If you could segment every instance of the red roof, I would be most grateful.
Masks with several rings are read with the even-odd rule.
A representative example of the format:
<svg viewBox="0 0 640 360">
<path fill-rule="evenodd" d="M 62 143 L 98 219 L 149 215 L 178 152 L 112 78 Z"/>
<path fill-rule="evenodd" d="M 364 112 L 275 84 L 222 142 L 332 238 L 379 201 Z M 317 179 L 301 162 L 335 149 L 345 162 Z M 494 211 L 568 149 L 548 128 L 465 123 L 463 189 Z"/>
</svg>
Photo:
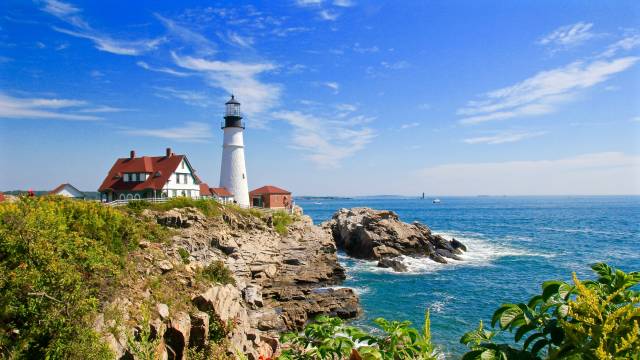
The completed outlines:
<svg viewBox="0 0 640 360">
<path fill-rule="evenodd" d="M 3 193 L 1 191 L 0 194 L 0 202 L 1 202 L 5 201 L 5 197 Z"/>
<path fill-rule="evenodd" d="M 200 196 L 210 196 L 211 194 L 211 190 L 210 192 L 208 184 L 204 183 L 200 183 L 199 185 L 200 189 Z"/>
<path fill-rule="evenodd" d="M 226 188 L 222 187 L 217 187 L 219 188 L 210 188 L 211 193 L 216 195 L 220 197 L 228 197 L 233 196 Z"/>
<path fill-rule="evenodd" d="M 289 195 L 292 193 L 288 191 L 271 185 L 267 185 L 254 190 L 250 191 L 250 196 L 256 195 L 271 194 L 280 194 Z"/>
<path fill-rule="evenodd" d="M 149 189 L 154 190 L 161 190 L 164 186 L 171 175 L 177 168 L 181 162 L 187 156 L 170 154 L 171 156 L 148 157 L 146 156 L 134 158 L 118 158 L 102 183 L 98 191 L 103 192 L 108 190 L 115 191 L 141 191 Z M 124 182 L 123 177 L 123 173 L 148 173 L 149 175 L 146 181 L 142 182 Z M 194 175 L 196 182 L 200 181 L 198 177 Z"/>
</svg>

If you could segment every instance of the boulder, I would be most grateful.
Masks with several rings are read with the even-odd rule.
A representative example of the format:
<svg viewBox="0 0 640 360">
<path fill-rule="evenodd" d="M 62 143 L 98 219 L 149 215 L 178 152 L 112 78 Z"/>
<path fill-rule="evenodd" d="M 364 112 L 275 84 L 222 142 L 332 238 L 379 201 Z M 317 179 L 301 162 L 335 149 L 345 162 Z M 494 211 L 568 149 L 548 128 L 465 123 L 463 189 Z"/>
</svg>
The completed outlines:
<svg viewBox="0 0 640 360">
<path fill-rule="evenodd" d="M 392 268 L 394 271 L 399 272 L 404 272 L 408 271 L 408 269 L 406 265 L 399 260 L 390 258 L 384 258 L 380 260 L 379 259 L 377 266 L 383 268 Z"/>
<path fill-rule="evenodd" d="M 242 291 L 245 302 L 250 305 L 253 309 L 263 306 L 262 294 L 259 286 L 254 285 L 250 285 L 246 287 Z"/>
<path fill-rule="evenodd" d="M 185 312 L 179 312 L 170 319 L 169 325 L 164 334 L 164 342 L 167 349 L 168 360 L 178 360 L 183 359 L 186 353 L 186 350 L 190 336 L 191 324 L 191 317 Z"/>
<path fill-rule="evenodd" d="M 167 305 L 165 304 L 159 303 L 156 305 L 156 309 L 158 313 L 163 320 L 169 317 L 169 309 Z"/>
<path fill-rule="evenodd" d="M 161 270 L 162 273 L 165 273 L 172 270 L 173 268 L 173 264 L 167 260 L 162 260 L 157 263 L 157 267 Z"/>
<path fill-rule="evenodd" d="M 351 209 L 342 209 L 335 213 L 330 221 L 324 223 L 323 227 L 330 231 L 338 248 L 343 249 L 348 255 L 358 258 L 378 260 L 395 257 L 402 255 L 425 256 L 437 262 L 446 263 L 445 257 L 460 260 L 459 254 L 466 250 L 466 246 L 457 240 L 450 241 L 439 235 L 434 235 L 429 227 L 418 222 L 410 224 L 400 221 L 396 213 L 386 210 L 375 210 L 368 208 L 355 208 Z M 380 266 L 392 267 L 392 263 L 383 262 Z"/>
<path fill-rule="evenodd" d="M 191 314 L 191 325 L 189 341 L 189 347 L 193 347 L 199 349 L 203 347 L 208 343 L 209 333 L 209 323 L 210 317 L 207 313 L 200 311 Z"/>
</svg>

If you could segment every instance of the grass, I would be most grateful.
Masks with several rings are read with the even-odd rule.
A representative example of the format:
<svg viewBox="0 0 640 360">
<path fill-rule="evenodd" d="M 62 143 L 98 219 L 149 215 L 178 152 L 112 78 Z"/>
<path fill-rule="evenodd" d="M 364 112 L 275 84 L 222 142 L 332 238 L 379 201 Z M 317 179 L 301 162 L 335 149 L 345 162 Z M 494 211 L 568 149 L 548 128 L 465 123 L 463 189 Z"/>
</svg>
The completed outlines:
<svg viewBox="0 0 640 360">
<path fill-rule="evenodd" d="M 272 218 L 274 230 L 281 235 L 286 235 L 288 231 L 288 226 L 295 221 L 292 216 L 286 212 L 282 211 L 278 211 L 273 213 Z"/>
<path fill-rule="evenodd" d="M 145 200 L 141 200 L 129 201 L 126 206 L 127 210 L 135 214 L 139 215 L 144 209 L 148 209 L 158 211 L 165 211 L 177 208 L 184 208 L 191 207 L 196 208 L 202 212 L 205 216 L 212 217 L 221 216 L 223 205 L 213 199 L 194 199 L 186 197 L 175 197 L 177 198 L 172 198 L 162 203 L 152 203 Z"/>
<path fill-rule="evenodd" d="M 183 263 L 185 264 L 189 264 L 190 262 L 189 258 L 190 254 L 189 253 L 186 249 L 182 248 L 179 248 L 178 251 L 179 255 L 181 258 Z"/>
<path fill-rule="evenodd" d="M 235 285 L 236 283 L 235 279 L 233 278 L 232 273 L 225 265 L 223 261 L 217 260 L 207 266 L 201 269 L 198 277 L 205 279 L 213 283 L 222 285 L 231 284 Z"/>
</svg>

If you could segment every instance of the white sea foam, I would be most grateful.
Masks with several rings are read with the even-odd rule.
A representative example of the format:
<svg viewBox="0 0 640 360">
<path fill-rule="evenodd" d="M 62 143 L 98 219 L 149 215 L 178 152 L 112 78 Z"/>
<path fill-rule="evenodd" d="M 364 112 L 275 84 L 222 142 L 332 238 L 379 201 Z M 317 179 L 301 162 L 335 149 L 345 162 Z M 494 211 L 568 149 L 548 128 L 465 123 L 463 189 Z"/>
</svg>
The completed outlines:
<svg viewBox="0 0 640 360">
<path fill-rule="evenodd" d="M 450 270 L 461 266 L 468 267 L 482 267 L 491 266 L 493 261 L 505 257 L 535 257 L 552 258 L 557 255 L 519 249 L 504 243 L 494 242 L 482 238 L 482 234 L 476 233 L 465 233 L 453 231 L 447 232 L 433 232 L 449 240 L 454 237 L 466 245 L 468 251 L 459 256 L 462 260 L 447 259 L 448 264 L 440 264 L 428 258 L 402 255 L 398 258 L 407 266 L 408 271 L 404 273 L 395 272 L 390 268 L 383 268 L 377 267 L 377 261 L 365 260 L 357 260 L 351 259 L 348 267 L 357 272 L 368 272 L 391 273 L 395 275 L 409 275 L 431 273 L 444 270 Z M 343 254 L 337 255 L 343 262 L 349 257 Z"/>
<path fill-rule="evenodd" d="M 323 290 L 327 290 L 331 289 L 335 290 L 347 288 L 353 290 L 356 294 L 361 295 L 369 292 L 369 289 L 366 287 L 359 287 L 339 286 L 328 286 L 326 287 L 322 287 L 316 288 L 312 291 L 318 292 L 322 292 Z"/>
</svg>

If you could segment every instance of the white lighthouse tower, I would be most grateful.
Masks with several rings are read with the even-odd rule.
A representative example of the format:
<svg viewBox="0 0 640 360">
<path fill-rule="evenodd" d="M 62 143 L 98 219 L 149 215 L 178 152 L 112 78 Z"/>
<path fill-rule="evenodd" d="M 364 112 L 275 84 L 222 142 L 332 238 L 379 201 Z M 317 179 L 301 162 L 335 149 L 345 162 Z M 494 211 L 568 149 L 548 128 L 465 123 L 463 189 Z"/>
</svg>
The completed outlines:
<svg viewBox="0 0 640 360">
<path fill-rule="evenodd" d="M 244 127 L 240 110 L 240 104 L 233 95 L 226 105 L 224 120 L 221 126 L 224 132 L 220 179 L 220 186 L 225 188 L 234 195 L 235 200 L 239 205 L 247 207 L 250 205 L 244 151 L 243 133 Z"/>
</svg>

